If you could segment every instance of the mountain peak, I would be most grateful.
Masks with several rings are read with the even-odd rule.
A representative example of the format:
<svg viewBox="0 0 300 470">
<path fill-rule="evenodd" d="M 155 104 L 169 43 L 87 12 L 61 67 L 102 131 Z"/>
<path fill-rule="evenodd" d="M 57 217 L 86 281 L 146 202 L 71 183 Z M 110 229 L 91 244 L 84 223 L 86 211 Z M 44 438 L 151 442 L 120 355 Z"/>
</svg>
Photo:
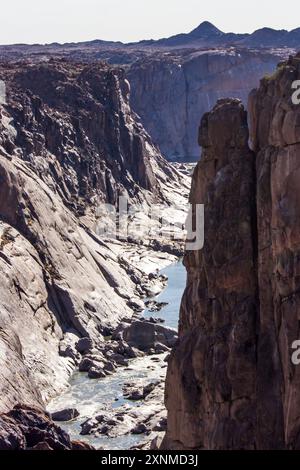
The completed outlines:
<svg viewBox="0 0 300 470">
<path fill-rule="evenodd" d="M 215 36 L 219 36 L 225 34 L 211 23 L 212 22 L 207 21 L 203 21 L 198 27 L 193 30 L 189 33 L 193 36 L 200 37 Z"/>
</svg>

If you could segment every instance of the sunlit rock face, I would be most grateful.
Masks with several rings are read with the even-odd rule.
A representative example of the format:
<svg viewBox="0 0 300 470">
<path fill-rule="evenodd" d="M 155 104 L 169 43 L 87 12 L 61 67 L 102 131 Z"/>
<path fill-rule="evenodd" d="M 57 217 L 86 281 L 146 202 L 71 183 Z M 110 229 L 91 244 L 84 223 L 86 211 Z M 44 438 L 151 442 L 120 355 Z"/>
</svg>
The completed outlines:
<svg viewBox="0 0 300 470">
<path fill-rule="evenodd" d="M 203 156 L 194 173 L 191 195 L 192 203 L 205 203 L 205 244 L 202 251 L 186 253 L 185 257 L 188 279 L 180 314 L 180 338 L 169 363 L 166 393 L 166 402 L 168 410 L 168 430 L 162 447 L 185 449 L 299 449 L 300 396 L 299 391 L 300 369 L 292 362 L 293 342 L 299 339 L 299 257 L 300 191 L 298 182 L 300 162 L 299 131 L 300 107 L 292 102 L 292 83 L 300 78 L 300 60 L 299 55 L 280 65 L 274 75 L 263 80 L 259 88 L 251 93 L 249 98 L 250 150 L 247 143 L 248 137 L 247 118 L 240 102 L 229 100 L 220 101 L 202 120 L 199 140 L 203 150 Z"/>
<path fill-rule="evenodd" d="M 63 390 L 79 359 L 75 346 L 80 337 L 91 338 L 95 344 L 103 342 L 105 334 L 118 325 L 122 318 L 131 318 L 134 312 L 131 306 L 142 295 L 143 272 L 123 259 L 124 250 L 121 244 L 110 245 L 97 235 L 94 230 L 99 203 L 116 203 L 119 194 L 126 195 L 130 203 L 144 203 L 146 207 L 154 203 L 171 203 L 174 188 L 182 192 L 182 177 L 163 158 L 129 106 L 129 86 L 123 71 L 100 64 L 88 66 L 62 61 L 51 61 L 45 64 L 0 65 L 0 75 L 6 86 L 6 104 L 0 107 L 0 386 L 1 395 L 0 411 L 9 409 L 17 403 L 42 406 L 48 399 Z"/>
<path fill-rule="evenodd" d="M 240 98 L 246 106 L 249 92 L 258 85 L 261 77 L 273 71 L 278 61 L 278 57 L 268 53 L 227 47 L 223 49 L 209 50 L 185 50 L 160 53 L 138 60 L 129 68 L 127 75 L 131 85 L 131 101 L 133 109 L 139 114 L 145 127 L 166 157 L 173 160 L 198 161 L 199 149 L 197 145 L 197 136 L 200 119 L 205 112 L 209 111 L 218 99 L 229 97 Z"/>
</svg>

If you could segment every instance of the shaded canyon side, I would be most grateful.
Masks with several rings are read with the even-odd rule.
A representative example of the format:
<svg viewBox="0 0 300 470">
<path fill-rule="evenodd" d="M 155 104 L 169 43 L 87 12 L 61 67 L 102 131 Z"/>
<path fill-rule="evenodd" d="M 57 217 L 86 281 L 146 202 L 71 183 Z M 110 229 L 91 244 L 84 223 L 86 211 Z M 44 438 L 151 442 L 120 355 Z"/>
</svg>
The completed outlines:
<svg viewBox="0 0 300 470">
<path fill-rule="evenodd" d="M 261 77 L 274 71 L 279 60 L 277 56 L 269 52 L 261 51 L 253 51 L 231 47 L 212 50 L 180 50 L 157 53 L 148 57 L 141 58 L 131 65 L 127 73 L 131 86 L 131 104 L 133 108 L 140 116 L 144 126 L 160 149 L 167 158 L 178 161 L 198 161 L 199 149 L 197 145 L 197 128 L 199 120 L 204 113 L 210 110 L 214 103 L 219 99 L 227 97 L 240 98 L 246 106 L 249 92 L 252 88 L 257 86 Z"/>
<path fill-rule="evenodd" d="M 168 429 L 162 447 L 168 449 L 300 449 L 300 396 L 299 392 L 300 369 L 291 362 L 293 342 L 299 339 L 300 298 L 299 294 L 300 250 L 300 191 L 299 187 L 300 155 L 300 107 L 292 103 L 292 83 L 300 77 L 300 55 L 279 65 L 275 75 L 262 80 L 258 89 L 251 92 L 248 104 L 250 129 L 249 133 L 246 113 L 241 102 L 233 99 L 219 100 L 214 109 L 203 117 L 199 133 L 199 142 L 203 149 L 203 155 L 195 170 L 190 198 L 191 202 L 205 204 L 205 243 L 202 251 L 186 252 L 185 261 L 188 277 L 180 313 L 180 338 L 169 362 L 166 389 L 166 403 L 168 411 Z"/>
</svg>

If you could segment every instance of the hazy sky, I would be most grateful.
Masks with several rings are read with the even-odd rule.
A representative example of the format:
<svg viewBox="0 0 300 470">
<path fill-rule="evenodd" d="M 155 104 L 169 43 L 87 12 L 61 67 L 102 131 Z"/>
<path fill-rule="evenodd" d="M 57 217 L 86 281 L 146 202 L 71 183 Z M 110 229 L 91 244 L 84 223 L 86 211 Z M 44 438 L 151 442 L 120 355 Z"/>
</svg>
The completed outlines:
<svg viewBox="0 0 300 470">
<path fill-rule="evenodd" d="M 1 0 L 1 8 L 0 43 L 5 44 L 22 42 L 35 43 L 80 41 L 95 39 L 118 40 L 125 42 L 145 39 L 165 37 L 182 32 L 188 32 L 204 20 L 209 20 L 225 32 L 251 32 L 263 26 L 267 26 L 279 29 L 292 29 L 300 26 L 299 7 L 299 0 L 287 0 L 280 2 L 273 0 L 250 0 L 246 2 L 239 0 L 85 0 Z"/>
</svg>

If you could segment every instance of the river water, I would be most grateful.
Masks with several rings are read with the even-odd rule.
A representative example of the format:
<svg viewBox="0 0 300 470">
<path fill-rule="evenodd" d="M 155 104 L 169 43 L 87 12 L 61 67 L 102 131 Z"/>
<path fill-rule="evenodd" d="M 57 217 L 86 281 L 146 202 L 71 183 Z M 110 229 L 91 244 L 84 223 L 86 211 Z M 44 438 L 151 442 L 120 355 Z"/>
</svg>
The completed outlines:
<svg viewBox="0 0 300 470">
<path fill-rule="evenodd" d="M 115 437 L 97 436 L 80 436 L 81 424 L 87 419 L 97 415 L 104 411 L 125 406 L 132 408 L 140 405 L 124 398 L 122 388 L 125 382 L 146 378 L 150 381 L 165 378 L 166 370 L 159 366 L 155 367 L 152 355 L 130 361 L 130 370 L 123 368 L 119 368 L 116 373 L 103 379 L 95 380 L 89 379 L 85 373 L 76 372 L 70 380 L 70 386 L 65 392 L 50 403 L 47 409 L 51 412 L 66 408 L 77 408 L 80 413 L 79 417 L 71 422 L 60 424 L 70 435 L 73 440 L 83 440 L 97 447 L 101 447 L 112 450 L 117 449 L 124 450 L 141 443 L 146 438 L 142 435 L 129 435 Z M 180 262 L 163 269 L 161 273 L 167 275 L 169 280 L 166 288 L 155 300 L 169 303 L 160 312 L 154 313 L 146 310 L 144 313 L 146 317 L 159 317 L 165 320 L 164 325 L 178 329 L 178 318 L 181 300 L 186 281 L 186 273 L 184 265 Z"/>
</svg>

